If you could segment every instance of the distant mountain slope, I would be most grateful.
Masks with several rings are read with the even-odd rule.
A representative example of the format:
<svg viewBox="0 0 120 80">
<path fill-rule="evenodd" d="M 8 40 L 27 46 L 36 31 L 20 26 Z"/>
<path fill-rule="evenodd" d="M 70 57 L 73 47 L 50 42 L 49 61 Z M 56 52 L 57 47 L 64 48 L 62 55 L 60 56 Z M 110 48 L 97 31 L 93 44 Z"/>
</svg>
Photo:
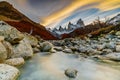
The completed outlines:
<svg viewBox="0 0 120 80">
<path fill-rule="evenodd" d="M 120 24 L 120 14 L 119 14 L 115 16 L 114 17 L 107 21 L 107 24 L 117 25 Z"/>
<path fill-rule="evenodd" d="M 0 4 L 0 20 L 2 20 L 15 27 L 22 32 L 32 33 L 30 34 L 35 35 L 39 35 L 41 38 L 49 40 L 53 39 L 57 39 L 57 38 L 53 36 L 50 32 L 45 29 L 45 27 L 39 24 L 34 22 L 28 18 L 23 14 L 14 8 L 12 5 L 5 1 L 1 1 Z"/>
</svg>

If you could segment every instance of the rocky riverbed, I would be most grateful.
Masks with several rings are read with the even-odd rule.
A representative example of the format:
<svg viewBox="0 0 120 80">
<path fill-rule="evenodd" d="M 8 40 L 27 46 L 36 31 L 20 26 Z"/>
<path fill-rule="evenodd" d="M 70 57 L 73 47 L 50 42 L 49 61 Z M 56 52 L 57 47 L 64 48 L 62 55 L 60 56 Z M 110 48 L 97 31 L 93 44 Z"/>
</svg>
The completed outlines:
<svg viewBox="0 0 120 80">
<path fill-rule="evenodd" d="M 80 37 L 63 39 L 64 40 L 50 40 L 48 41 L 44 40 L 37 36 L 35 37 L 27 33 L 22 33 L 15 28 L 2 21 L 0 23 L 0 80 L 51 80 L 100 80 L 120 80 L 119 75 L 120 77 L 120 65 L 119 67 L 120 61 L 120 31 L 112 31 L 106 34 L 102 34 L 93 38 L 92 35 L 88 35 L 82 39 Z"/>
<path fill-rule="evenodd" d="M 61 80 L 61 79 L 64 80 L 119 80 L 120 72 L 120 65 L 119 67 L 120 61 L 120 50 L 119 52 L 120 46 L 120 32 L 118 31 L 113 31 L 107 34 L 101 34 L 100 36 L 94 37 L 85 37 L 84 39 L 78 38 L 80 37 L 74 38 L 70 38 L 62 40 L 44 41 L 41 44 L 41 51 L 32 58 L 34 59 L 29 60 L 25 66 L 20 70 L 23 71 L 22 75 L 20 76 L 20 80 Z M 29 77 L 25 77 L 28 76 L 29 74 Z M 66 74 L 67 71 L 67 76 Z M 73 78 L 70 77 L 72 76 Z M 44 47 L 43 45 L 44 43 Z"/>
</svg>

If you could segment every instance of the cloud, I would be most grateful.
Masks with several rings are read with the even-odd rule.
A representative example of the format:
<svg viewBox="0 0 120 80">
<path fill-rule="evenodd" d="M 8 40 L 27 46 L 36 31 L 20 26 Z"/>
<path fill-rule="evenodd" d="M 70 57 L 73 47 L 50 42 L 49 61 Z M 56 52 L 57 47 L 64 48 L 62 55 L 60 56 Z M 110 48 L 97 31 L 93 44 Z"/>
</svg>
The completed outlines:
<svg viewBox="0 0 120 80">
<path fill-rule="evenodd" d="M 54 26 L 58 26 L 56 25 L 53 26 L 53 25 L 54 23 L 59 24 L 59 23 L 63 24 L 61 22 L 65 23 L 67 21 L 64 20 L 67 18 L 71 16 L 72 18 L 72 14 L 76 13 L 77 9 L 78 11 L 80 10 L 82 10 L 80 11 L 94 8 L 99 9 L 99 12 L 102 12 L 112 10 L 120 7 L 120 0 L 73 0 L 73 2 L 69 5 L 61 10 L 49 16 L 44 18 L 43 21 L 43 23 L 42 24 L 46 26 L 51 26 L 55 27 Z M 62 21 L 66 21 L 65 22 L 64 22 Z M 97 16 L 99 16 L 98 14 Z"/>
<path fill-rule="evenodd" d="M 103 14 L 105 15 L 109 13 L 106 13 L 112 10 L 113 10 L 112 15 L 115 13 L 115 15 L 118 11 L 119 13 L 120 11 L 119 9 L 115 12 L 115 11 L 114 10 L 118 8 L 119 8 L 120 8 L 120 0 L 5 0 L 8 1 L 13 4 L 15 8 L 19 10 L 19 11 L 23 13 L 31 19 L 37 22 L 39 22 L 46 26 L 55 27 L 60 25 L 64 25 L 68 23 L 69 21 L 73 21 L 73 22 L 77 20 L 79 18 L 81 18 L 86 21 L 84 22 L 89 22 L 87 21 L 92 19 L 90 18 L 94 18 L 92 20 L 96 17 L 94 16 L 100 16 L 102 12 L 102 16 Z M 98 10 L 96 11 L 92 10 L 94 9 Z"/>
</svg>

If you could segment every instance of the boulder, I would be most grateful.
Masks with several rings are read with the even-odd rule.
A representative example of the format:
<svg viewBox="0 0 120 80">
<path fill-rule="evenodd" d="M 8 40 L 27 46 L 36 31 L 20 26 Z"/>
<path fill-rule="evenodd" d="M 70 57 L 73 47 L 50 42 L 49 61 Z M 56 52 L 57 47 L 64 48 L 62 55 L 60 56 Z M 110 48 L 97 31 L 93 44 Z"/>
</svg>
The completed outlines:
<svg viewBox="0 0 120 80">
<path fill-rule="evenodd" d="M 63 52 L 68 53 L 73 53 L 73 51 L 71 49 L 67 48 L 63 50 Z"/>
<path fill-rule="evenodd" d="M 65 71 L 65 75 L 70 78 L 76 78 L 78 71 L 74 69 L 68 69 L 66 70 Z"/>
<path fill-rule="evenodd" d="M 0 80 L 16 80 L 18 77 L 20 73 L 18 69 L 9 65 L 5 64 L 0 64 Z"/>
<path fill-rule="evenodd" d="M 19 42 L 21 43 L 13 45 L 13 50 L 14 54 L 13 54 L 12 58 L 16 58 L 23 57 L 24 59 L 31 58 L 33 55 L 33 51 L 31 46 L 29 42 L 28 44 L 28 40 L 27 42 L 26 39 L 24 39 L 21 41 Z"/>
<path fill-rule="evenodd" d="M 3 41 L 4 41 L 4 36 L 0 36 L 0 42 Z"/>
<path fill-rule="evenodd" d="M 40 46 L 41 46 L 40 49 L 42 52 L 49 52 L 53 49 L 53 45 L 49 42 L 46 41 L 46 42 L 41 43 Z"/>
<path fill-rule="evenodd" d="M 106 54 L 114 52 L 110 49 L 103 49 L 102 52 Z"/>
<path fill-rule="evenodd" d="M 1 41 L 0 43 L 0 62 L 3 62 L 7 57 L 7 51 L 5 47 L 2 43 Z"/>
<path fill-rule="evenodd" d="M 116 52 L 120 52 L 120 45 L 116 45 Z"/>
<path fill-rule="evenodd" d="M 27 33 L 24 33 L 25 38 L 30 44 L 30 45 L 34 47 L 38 45 L 38 39 L 31 35 Z"/>
<path fill-rule="evenodd" d="M 112 53 L 105 55 L 105 57 L 111 60 L 120 61 L 120 53 Z"/>
<path fill-rule="evenodd" d="M 9 65 L 17 67 L 21 67 L 25 62 L 23 58 L 15 58 L 11 59 L 7 59 L 4 63 Z"/>
<path fill-rule="evenodd" d="M 6 41 L 2 41 L 2 43 L 5 47 L 7 51 L 7 58 L 11 58 L 11 57 L 13 54 L 13 49 L 12 45 L 8 42 Z"/>
<path fill-rule="evenodd" d="M 117 31 L 115 34 L 115 35 L 120 36 L 120 31 Z"/>
<path fill-rule="evenodd" d="M 107 60 L 116 61 L 120 61 L 120 53 L 112 53 L 105 55 L 102 56 L 98 56 L 96 57 L 102 60 Z"/>
<path fill-rule="evenodd" d="M 35 47 L 33 48 L 32 48 L 34 53 L 36 53 L 40 52 L 40 49 L 36 47 Z"/>
<path fill-rule="evenodd" d="M 19 31 L 15 28 L 2 21 L 0 21 L 1 25 L 0 26 L 0 36 L 4 36 L 5 40 L 9 41 L 7 42 L 16 43 L 20 43 L 18 42 L 24 38 L 24 35 Z"/>
</svg>

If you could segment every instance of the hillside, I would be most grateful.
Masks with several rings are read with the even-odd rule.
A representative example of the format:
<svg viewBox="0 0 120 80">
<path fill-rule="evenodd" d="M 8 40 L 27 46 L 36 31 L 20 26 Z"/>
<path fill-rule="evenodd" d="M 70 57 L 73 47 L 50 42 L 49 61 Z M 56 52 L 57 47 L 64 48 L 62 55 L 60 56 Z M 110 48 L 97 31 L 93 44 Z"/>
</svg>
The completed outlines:
<svg viewBox="0 0 120 80">
<path fill-rule="evenodd" d="M 45 27 L 39 24 L 34 22 L 27 17 L 12 6 L 12 5 L 5 1 L 1 1 L 3 2 L 0 2 L 0 20 L 2 20 L 13 26 L 22 32 L 26 32 L 31 34 L 34 35 L 39 35 L 41 38 L 49 40 L 56 39 L 57 39 L 57 38 L 53 36 L 50 32 L 45 29 Z"/>
</svg>

